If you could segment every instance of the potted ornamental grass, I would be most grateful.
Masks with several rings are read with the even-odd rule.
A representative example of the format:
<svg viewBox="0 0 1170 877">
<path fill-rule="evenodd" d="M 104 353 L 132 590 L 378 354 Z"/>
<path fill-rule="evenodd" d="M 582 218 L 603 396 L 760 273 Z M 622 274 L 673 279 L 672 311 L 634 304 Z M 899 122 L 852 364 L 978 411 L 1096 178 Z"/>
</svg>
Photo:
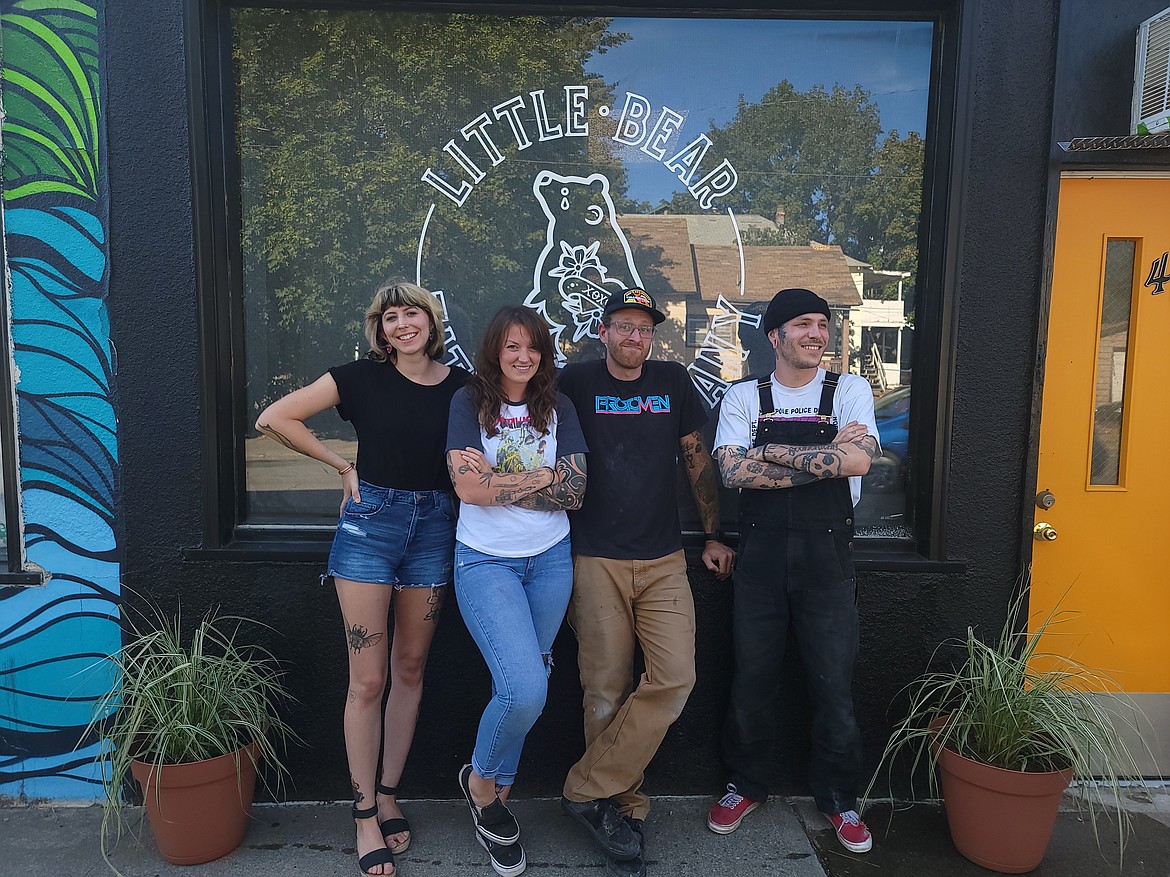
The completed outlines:
<svg viewBox="0 0 1170 877">
<path fill-rule="evenodd" d="M 1068 657 L 1039 651 L 1040 645 L 1069 614 L 1054 610 L 1030 631 L 1025 623 L 1026 586 L 1009 607 L 1006 622 L 995 638 L 985 638 L 969 626 L 965 638 L 944 642 L 930 663 L 949 667 L 925 672 L 906 687 L 909 703 L 905 716 L 893 728 L 867 796 L 884 769 L 889 774 L 898 755 L 912 755 L 912 774 L 925 763 L 933 797 L 941 793 L 953 842 L 960 853 L 978 865 L 1003 873 L 1022 873 L 1034 869 L 1043 858 L 1065 790 L 1076 780 L 1079 785 L 1078 803 L 1088 814 L 1095 833 L 1103 815 L 1114 821 L 1120 847 L 1123 851 L 1131 821 L 1122 801 L 1125 786 L 1141 782 L 1141 772 L 1123 737 L 1137 739 L 1140 710 L 1123 696 L 1109 677 Z"/>
<path fill-rule="evenodd" d="M 280 756 L 281 745 L 295 736 L 279 716 L 278 705 L 288 698 L 278 661 L 265 649 L 241 641 L 241 629 L 258 623 L 212 610 L 186 631 L 181 612 L 170 618 L 155 610 L 149 618 L 124 624 L 124 644 L 118 653 L 109 656 L 103 669 L 111 673 L 112 686 L 97 704 L 83 740 L 95 731 L 103 743 L 105 799 L 101 830 L 101 850 L 109 865 L 108 847 L 123 835 L 122 792 L 131 778 L 140 786 L 147 817 L 162 857 L 176 864 L 199 864 L 228 854 L 242 842 L 247 827 L 259 765 L 264 764 L 277 785 L 287 773 Z"/>
</svg>

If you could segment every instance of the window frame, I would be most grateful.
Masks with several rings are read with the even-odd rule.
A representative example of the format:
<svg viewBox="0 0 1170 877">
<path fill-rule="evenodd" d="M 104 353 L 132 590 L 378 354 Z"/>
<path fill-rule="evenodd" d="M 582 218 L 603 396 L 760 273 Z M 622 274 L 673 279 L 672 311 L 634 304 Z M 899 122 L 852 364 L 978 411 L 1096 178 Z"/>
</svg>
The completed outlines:
<svg viewBox="0 0 1170 877">
<path fill-rule="evenodd" d="M 963 0 L 892 0 L 877 10 L 860 0 L 788 2 L 781 5 L 749 0 L 728 11 L 697 3 L 652 1 L 617 7 L 572 2 L 574 13 L 643 16 L 690 14 L 716 18 L 757 16 L 863 20 L 919 20 L 935 25 L 928 100 L 915 310 L 915 339 L 910 360 L 912 370 L 907 503 L 910 536 L 898 538 L 858 535 L 858 566 L 878 570 L 954 571 L 963 565 L 947 558 L 943 513 L 946 507 L 957 310 L 955 300 L 961 251 L 962 177 L 969 137 L 974 43 L 974 3 Z M 245 482 L 243 438 L 248 424 L 244 401 L 243 290 L 238 166 L 234 140 L 234 97 L 231 64 L 231 8 L 257 5 L 292 8 L 378 9 L 385 3 L 297 0 L 258 3 L 247 0 L 186 0 L 186 39 L 196 275 L 201 362 L 202 446 L 204 460 L 202 548 L 187 550 L 190 557 L 321 558 L 328 550 L 333 526 L 259 525 L 244 523 Z M 429 3 L 394 3 L 395 7 L 422 11 L 469 10 L 486 13 L 565 14 L 565 4 Z M 687 533 L 686 542 L 701 543 L 701 534 Z"/>
</svg>

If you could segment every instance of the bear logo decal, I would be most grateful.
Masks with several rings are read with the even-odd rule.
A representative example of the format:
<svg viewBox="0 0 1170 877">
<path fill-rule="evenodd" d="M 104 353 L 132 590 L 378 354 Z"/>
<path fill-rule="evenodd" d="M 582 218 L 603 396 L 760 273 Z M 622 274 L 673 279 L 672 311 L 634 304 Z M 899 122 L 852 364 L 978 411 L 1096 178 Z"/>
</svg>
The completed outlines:
<svg viewBox="0 0 1170 877">
<path fill-rule="evenodd" d="M 558 366 L 565 361 L 562 333 L 572 324 L 572 344 L 586 337 L 598 338 L 603 306 L 613 291 L 642 284 L 626 237 L 618 225 L 608 179 L 599 173 L 584 177 L 559 175 L 544 169 L 534 178 L 533 191 L 547 219 L 546 240 L 534 268 L 532 289 L 523 303 L 540 313 L 550 327 L 556 346 Z"/>
</svg>

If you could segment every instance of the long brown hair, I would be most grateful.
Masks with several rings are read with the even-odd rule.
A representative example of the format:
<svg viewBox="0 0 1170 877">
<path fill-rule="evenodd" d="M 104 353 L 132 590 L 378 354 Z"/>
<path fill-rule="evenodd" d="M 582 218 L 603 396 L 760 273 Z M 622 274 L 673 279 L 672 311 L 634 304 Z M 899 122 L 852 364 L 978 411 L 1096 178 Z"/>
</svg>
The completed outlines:
<svg viewBox="0 0 1170 877">
<path fill-rule="evenodd" d="M 430 334 L 426 350 L 426 354 L 437 361 L 445 355 L 445 344 L 442 306 L 434 294 L 422 287 L 404 280 L 392 279 L 379 286 L 366 313 L 364 323 L 364 335 L 370 347 L 367 357 L 379 361 L 385 361 L 388 357 L 386 348 L 388 343 L 381 326 L 382 314 L 390 307 L 418 307 L 428 314 L 430 325 Z"/>
<path fill-rule="evenodd" d="M 501 405 L 506 401 L 501 385 L 502 371 L 498 360 L 510 326 L 518 326 L 525 331 L 540 354 L 540 362 L 535 373 L 526 386 L 524 401 L 527 405 L 532 426 L 541 434 L 547 434 L 552 423 L 557 395 L 555 376 L 555 350 L 546 323 L 532 310 L 522 306 L 508 305 L 500 308 L 490 320 L 475 358 L 476 373 L 468 385 L 468 391 L 480 424 L 489 437 L 497 435 Z"/>
</svg>

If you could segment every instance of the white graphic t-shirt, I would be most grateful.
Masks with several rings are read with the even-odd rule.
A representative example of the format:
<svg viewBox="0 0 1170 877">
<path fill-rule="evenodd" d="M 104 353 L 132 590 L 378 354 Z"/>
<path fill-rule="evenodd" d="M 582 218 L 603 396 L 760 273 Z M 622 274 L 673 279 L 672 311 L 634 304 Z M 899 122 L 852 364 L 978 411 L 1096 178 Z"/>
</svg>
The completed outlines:
<svg viewBox="0 0 1170 877">
<path fill-rule="evenodd" d="M 738 446 L 747 449 L 754 445 L 759 415 L 759 393 L 757 380 L 744 380 L 729 388 L 722 402 L 715 442 L 716 449 L 723 446 Z M 869 383 L 858 375 L 842 374 L 835 394 L 831 422 L 839 428 L 855 420 L 868 426 L 868 433 L 880 442 L 874 414 L 873 394 Z M 819 408 L 825 373 L 824 369 L 818 369 L 816 377 L 803 387 L 792 388 L 781 385 L 772 373 L 771 382 L 774 410 L 771 420 L 776 421 L 816 421 Z M 861 476 L 848 478 L 853 505 L 857 504 L 861 495 Z"/>
<path fill-rule="evenodd" d="M 559 393 L 549 432 L 541 434 L 532 426 L 527 405 L 502 404 L 496 434 L 489 437 L 479 425 L 465 390 L 461 390 L 453 397 L 448 430 L 447 450 L 479 446 L 495 472 L 512 474 L 532 471 L 542 466 L 555 467 L 558 457 L 587 452 L 574 407 Z M 529 557 L 537 555 L 561 541 L 569 532 L 569 521 L 565 511 L 539 511 L 511 505 L 485 506 L 461 503 L 456 532 L 457 540 L 480 552 L 501 557 Z"/>
</svg>

